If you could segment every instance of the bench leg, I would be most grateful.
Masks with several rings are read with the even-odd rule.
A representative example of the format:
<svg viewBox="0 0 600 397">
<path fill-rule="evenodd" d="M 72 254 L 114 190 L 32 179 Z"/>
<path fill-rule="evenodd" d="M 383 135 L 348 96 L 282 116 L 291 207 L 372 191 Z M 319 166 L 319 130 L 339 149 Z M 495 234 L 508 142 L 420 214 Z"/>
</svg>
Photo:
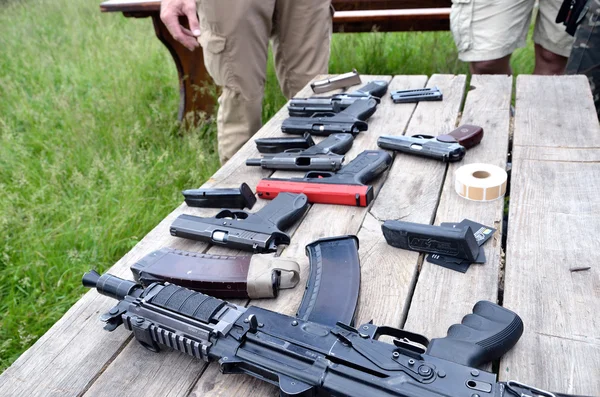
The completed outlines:
<svg viewBox="0 0 600 397">
<path fill-rule="evenodd" d="M 203 58 L 202 49 L 199 48 L 192 52 L 187 49 L 173 38 L 165 26 L 160 19 L 159 15 L 152 15 L 153 23 L 156 35 L 161 42 L 166 46 L 172 56 L 178 71 L 180 91 L 180 102 L 178 114 L 178 120 L 188 122 L 195 124 L 200 118 L 200 112 L 211 114 L 214 110 L 215 103 L 214 96 L 211 92 L 211 88 L 213 84 L 212 80 L 205 68 Z"/>
</svg>

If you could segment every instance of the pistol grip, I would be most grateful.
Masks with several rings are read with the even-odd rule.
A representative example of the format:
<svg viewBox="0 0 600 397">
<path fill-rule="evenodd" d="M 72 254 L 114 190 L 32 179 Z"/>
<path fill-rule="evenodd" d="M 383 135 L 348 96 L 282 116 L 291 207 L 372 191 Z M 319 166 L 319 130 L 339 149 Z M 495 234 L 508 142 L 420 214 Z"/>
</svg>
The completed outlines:
<svg viewBox="0 0 600 397">
<path fill-rule="evenodd" d="M 375 80 L 356 90 L 356 92 L 362 92 L 368 95 L 371 95 L 375 97 L 380 98 L 387 92 L 388 86 L 388 82 L 381 80 Z"/>
<path fill-rule="evenodd" d="M 365 150 L 349 163 L 340 170 L 334 177 L 339 178 L 344 181 L 351 181 L 355 184 L 364 185 L 371 181 L 384 171 L 390 166 L 392 159 L 390 155 L 386 152 L 381 150 Z"/>
<path fill-rule="evenodd" d="M 262 219 L 273 224 L 278 230 L 285 230 L 304 214 L 308 208 L 308 200 L 306 195 L 302 194 L 284 193 L 280 193 L 273 201 L 254 214 Z"/>
<path fill-rule="evenodd" d="M 447 337 L 432 339 L 428 347 L 426 354 L 470 367 L 477 367 L 498 359 L 516 344 L 523 332 L 523 322 L 517 314 L 507 309 L 488 301 L 479 301 L 474 306 L 473 313 L 465 316 L 460 324 L 454 324 L 448 329 Z"/>
<path fill-rule="evenodd" d="M 480 143 L 484 135 L 484 131 L 482 127 L 477 126 L 473 125 L 466 124 L 459 127 L 445 135 L 438 136 L 437 139 L 443 142 L 452 142 L 453 140 L 457 142 L 461 145 L 468 149 L 473 147 Z"/>
<path fill-rule="evenodd" d="M 332 134 L 318 144 L 303 151 L 303 154 L 307 155 L 318 154 L 327 154 L 331 153 L 341 155 L 345 154 L 352 146 L 354 138 L 352 134 L 346 133 L 335 133 L 337 134 Z"/>
<path fill-rule="evenodd" d="M 351 105 L 346 108 L 342 113 L 354 118 L 362 121 L 366 121 L 369 117 L 375 113 L 377 106 L 377 101 L 373 98 L 368 98 L 362 99 L 362 98 L 357 100 Z"/>
</svg>

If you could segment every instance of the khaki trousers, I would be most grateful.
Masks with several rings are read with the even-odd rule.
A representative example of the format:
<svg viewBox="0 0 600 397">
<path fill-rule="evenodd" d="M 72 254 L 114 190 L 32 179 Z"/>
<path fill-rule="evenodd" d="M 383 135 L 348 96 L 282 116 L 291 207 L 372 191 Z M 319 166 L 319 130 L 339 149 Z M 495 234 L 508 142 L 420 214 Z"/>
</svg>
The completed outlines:
<svg viewBox="0 0 600 397">
<path fill-rule="evenodd" d="M 464 62 L 474 62 L 498 59 L 513 53 L 517 48 L 525 46 L 535 0 L 452 0 L 452 6 L 450 18 L 451 30 L 459 52 L 459 59 Z M 566 33 L 563 25 L 555 22 L 562 0 L 539 0 L 539 6 L 534 30 L 533 39 L 535 43 L 556 54 L 568 57 L 574 39 Z"/>
<path fill-rule="evenodd" d="M 277 78 L 285 96 L 289 99 L 318 74 L 327 73 L 330 50 L 330 42 L 332 27 L 330 0 L 196 0 L 201 32 L 199 42 L 203 50 L 205 66 L 217 85 L 222 87 L 217 118 L 219 156 L 222 163 L 228 161 L 237 151 L 261 126 L 261 114 L 265 83 L 269 40 L 272 41 Z"/>
</svg>

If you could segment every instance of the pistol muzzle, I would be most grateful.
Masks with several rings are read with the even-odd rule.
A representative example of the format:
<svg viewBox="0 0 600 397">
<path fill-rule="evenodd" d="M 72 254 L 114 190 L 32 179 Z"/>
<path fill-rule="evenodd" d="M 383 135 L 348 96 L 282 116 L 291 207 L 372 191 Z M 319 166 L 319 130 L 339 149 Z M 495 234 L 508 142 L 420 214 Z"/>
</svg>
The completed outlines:
<svg viewBox="0 0 600 397">
<path fill-rule="evenodd" d="M 259 158 L 251 158 L 246 160 L 246 165 L 249 166 L 261 166 L 261 159 Z"/>
</svg>

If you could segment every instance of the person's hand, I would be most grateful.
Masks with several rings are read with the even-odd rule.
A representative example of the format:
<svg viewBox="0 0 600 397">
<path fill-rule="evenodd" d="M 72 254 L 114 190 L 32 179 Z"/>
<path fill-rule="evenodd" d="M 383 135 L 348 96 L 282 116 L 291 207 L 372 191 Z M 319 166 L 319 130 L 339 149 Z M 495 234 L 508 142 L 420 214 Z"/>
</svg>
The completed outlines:
<svg viewBox="0 0 600 397">
<path fill-rule="evenodd" d="M 160 17 L 163 22 L 175 40 L 179 42 L 191 51 L 199 46 L 197 39 L 201 34 L 196 10 L 196 5 L 195 0 L 162 0 L 161 3 Z M 189 29 L 182 26 L 179 21 L 179 16 L 184 16 L 188 18 Z"/>
</svg>

